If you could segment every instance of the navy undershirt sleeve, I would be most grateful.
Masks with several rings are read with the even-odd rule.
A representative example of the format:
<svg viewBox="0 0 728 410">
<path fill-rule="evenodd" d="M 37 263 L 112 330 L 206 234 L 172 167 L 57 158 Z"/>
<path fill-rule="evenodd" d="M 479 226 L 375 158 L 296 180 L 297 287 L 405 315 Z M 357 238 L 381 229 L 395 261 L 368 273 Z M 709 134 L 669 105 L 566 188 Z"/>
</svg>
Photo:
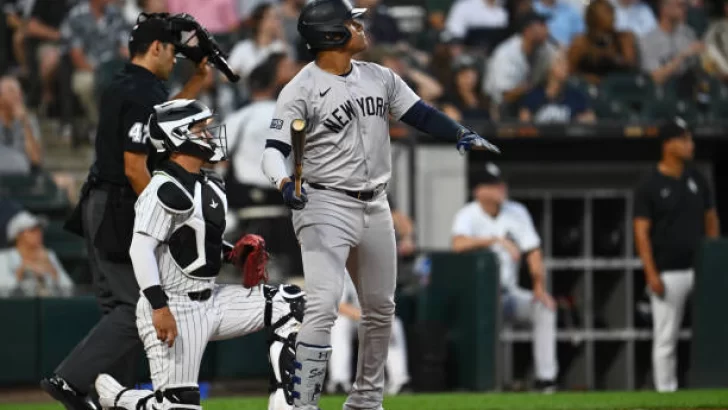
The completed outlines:
<svg viewBox="0 0 728 410">
<path fill-rule="evenodd" d="M 274 148 L 280 151 L 283 155 L 283 156 L 287 158 L 291 151 L 291 145 L 288 144 L 279 140 L 271 139 L 267 139 L 265 148 Z"/>
<path fill-rule="evenodd" d="M 420 100 L 413 105 L 401 118 L 401 121 L 411 126 L 436 138 L 448 140 L 457 139 L 469 130 L 443 113 Z"/>
</svg>

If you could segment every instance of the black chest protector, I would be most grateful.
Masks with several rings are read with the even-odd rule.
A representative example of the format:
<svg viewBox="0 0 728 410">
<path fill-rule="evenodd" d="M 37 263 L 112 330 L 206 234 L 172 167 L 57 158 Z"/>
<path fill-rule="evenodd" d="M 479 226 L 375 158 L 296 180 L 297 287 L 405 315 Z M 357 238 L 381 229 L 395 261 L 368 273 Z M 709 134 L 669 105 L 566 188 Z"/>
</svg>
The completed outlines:
<svg viewBox="0 0 728 410">
<path fill-rule="evenodd" d="M 174 261 L 182 272 L 189 277 L 198 278 L 210 278 L 218 275 L 221 267 L 223 234 L 226 226 L 225 218 L 227 206 L 224 190 L 221 184 L 209 178 L 204 177 L 194 183 L 194 196 L 184 189 L 181 184 L 176 183 L 176 188 L 181 189 L 193 203 L 190 210 L 180 215 L 185 220 L 175 225 L 168 241 L 169 250 Z"/>
</svg>

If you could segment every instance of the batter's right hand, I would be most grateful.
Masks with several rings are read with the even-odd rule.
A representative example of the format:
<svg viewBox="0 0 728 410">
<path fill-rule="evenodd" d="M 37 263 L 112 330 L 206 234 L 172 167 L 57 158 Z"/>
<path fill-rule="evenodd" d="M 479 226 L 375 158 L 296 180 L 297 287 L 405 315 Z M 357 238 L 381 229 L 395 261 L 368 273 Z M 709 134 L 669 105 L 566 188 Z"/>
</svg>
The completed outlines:
<svg viewBox="0 0 728 410">
<path fill-rule="evenodd" d="M 165 343 L 171 348 L 178 334 L 176 321 L 168 306 L 162 308 L 153 310 L 152 321 L 157 334 L 157 339 Z"/>
<path fill-rule="evenodd" d="M 283 185 L 281 191 L 283 196 L 284 202 L 288 207 L 295 210 L 299 210 L 303 209 L 308 201 L 307 195 L 305 189 L 301 186 L 301 196 L 297 197 L 295 194 L 295 181 L 288 179 Z"/>
</svg>

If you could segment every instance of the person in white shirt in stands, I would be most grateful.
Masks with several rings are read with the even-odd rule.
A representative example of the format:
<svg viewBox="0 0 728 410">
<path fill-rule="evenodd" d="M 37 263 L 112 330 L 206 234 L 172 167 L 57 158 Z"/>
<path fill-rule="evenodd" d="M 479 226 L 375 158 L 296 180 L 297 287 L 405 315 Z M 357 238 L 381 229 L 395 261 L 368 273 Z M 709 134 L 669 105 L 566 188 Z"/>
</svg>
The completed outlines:
<svg viewBox="0 0 728 410">
<path fill-rule="evenodd" d="M 496 48 L 488 64 L 483 83 L 483 91 L 497 104 L 512 104 L 516 102 L 544 78 L 555 48 L 548 45 L 549 32 L 543 16 L 534 12 L 528 12 L 519 17 L 517 24 L 519 32 L 507 39 Z"/>
<path fill-rule="evenodd" d="M 651 7 L 639 0 L 613 0 L 611 1 L 615 8 L 615 28 L 619 31 L 631 32 L 640 37 L 650 32 L 656 28 L 657 22 L 655 15 Z"/>
<path fill-rule="evenodd" d="M 541 241 L 526 207 L 519 203 L 507 199 L 507 188 L 499 169 L 494 163 L 487 163 L 484 169 L 474 176 L 479 179 L 473 191 L 474 201 L 467 204 L 456 214 L 452 229 L 452 248 L 455 253 L 488 249 L 496 254 L 500 269 L 501 301 L 504 320 L 508 322 L 530 324 L 533 328 L 533 351 L 536 377 L 535 388 L 544 392 L 551 392 L 555 391 L 558 368 L 556 356 L 556 325 L 555 302 L 546 289 L 543 257 L 540 249 Z M 531 275 L 533 288 L 530 292 L 518 286 L 519 265 L 524 254 Z"/>
<path fill-rule="evenodd" d="M 331 330 L 331 339 L 332 353 L 329 362 L 329 370 L 326 391 L 331 394 L 348 394 L 351 388 L 351 372 L 353 339 L 356 335 L 361 317 L 361 309 L 353 282 L 347 273 L 344 290 L 339 308 L 339 314 Z M 401 318 L 395 317 L 393 322 L 391 338 L 386 363 L 387 381 L 384 394 L 396 395 L 409 389 L 410 376 L 408 371 L 406 338 Z"/>
<path fill-rule="evenodd" d="M 505 28 L 508 23 L 508 13 L 499 0 L 461 0 L 454 2 L 450 10 L 445 24 L 447 32 L 455 38 L 464 39 L 470 29 L 497 28 Z"/>
<path fill-rule="evenodd" d="M 268 270 L 272 280 L 283 279 L 279 276 L 298 275 L 303 273 L 300 258 L 300 252 L 290 218 L 289 210 L 284 204 L 279 191 L 272 186 L 262 170 L 260 164 L 276 105 L 276 99 L 279 89 L 295 75 L 295 64 L 286 54 L 272 54 L 253 70 L 248 78 L 248 82 L 251 93 L 251 103 L 227 116 L 225 120 L 227 133 L 228 159 L 225 177 L 229 210 L 227 234 L 236 238 L 240 232 L 260 234 L 266 241 L 269 250 L 273 256 Z"/>
<path fill-rule="evenodd" d="M 46 223 L 25 210 L 21 211 L 11 218 L 6 227 L 8 241 L 14 244 L 10 249 L 0 251 L 0 297 L 17 296 L 31 297 L 56 296 L 69 296 L 73 293 L 74 285 L 53 251 L 45 248 L 43 241 L 43 229 Z"/>
<path fill-rule="evenodd" d="M 252 37 L 238 43 L 233 47 L 228 60 L 230 66 L 241 78 L 241 84 L 245 84 L 250 73 L 269 56 L 274 53 L 286 53 L 291 54 L 292 50 L 285 40 L 281 18 L 275 4 L 264 3 L 257 6 L 252 13 Z"/>
</svg>

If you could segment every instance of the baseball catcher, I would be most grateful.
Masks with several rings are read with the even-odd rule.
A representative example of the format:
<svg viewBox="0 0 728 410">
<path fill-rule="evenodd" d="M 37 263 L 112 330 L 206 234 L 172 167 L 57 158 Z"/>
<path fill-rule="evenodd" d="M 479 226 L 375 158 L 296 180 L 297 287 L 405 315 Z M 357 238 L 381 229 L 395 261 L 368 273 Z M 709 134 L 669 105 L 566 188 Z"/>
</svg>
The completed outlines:
<svg viewBox="0 0 728 410">
<path fill-rule="evenodd" d="M 174 100 L 157 106 L 148 123 L 151 140 L 159 152 L 169 152 L 169 159 L 157 167 L 150 182 L 137 201 L 130 255 L 142 294 L 136 309 L 138 331 L 148 356 L 154 391 L 126 389 L 108 374 L 100 374 L 95 383 L 102 407 L 136 410 L 201 409 L 198 377 L 202 356 L 208 341 L 234 338 L 255 332 L 265 327 L 269 330 L 269 356 L 274 380 L 269 406 L 270 410 L 286 410 L 293 402 L 291 394 L 295 338 L 303 315 L 303 294 L 297 286 L 268 286 L 265 267 L 268 258 L 264 240 L 258 235 L 245 235 L 234 245 L 223 242 L 227 204 L 224 185 L 216 175 L 202 169 L 203 164 L 225 160 L 225 125 L 212 126 L 213 115 L 208 107 L 195 100 Z M 216 278 L 223 262 L 232 263 L 241 270 L 242 285 L 216 285 Z"/>
</svg>

